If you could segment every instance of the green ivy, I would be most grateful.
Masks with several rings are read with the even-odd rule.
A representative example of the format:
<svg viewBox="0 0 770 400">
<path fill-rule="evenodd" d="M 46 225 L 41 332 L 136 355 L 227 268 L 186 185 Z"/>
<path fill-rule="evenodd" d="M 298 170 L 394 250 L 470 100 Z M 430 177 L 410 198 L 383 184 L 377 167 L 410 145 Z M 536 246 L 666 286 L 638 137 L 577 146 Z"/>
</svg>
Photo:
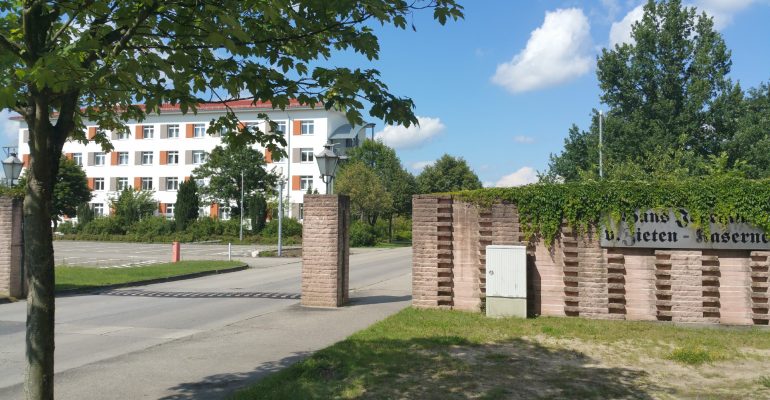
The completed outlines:
<svg viewBox="0 0 770 400">
<path fill-rule="evenodd" d="M 756 180 L 728 177 L 702 178 L 672 182 L 599 181 L 559 184 L 544 183 L 512 188 L 494 188 L 452 193 L 455 198 L 487 208 L 495 203 L 504 202 L 517 204 L 522 230 L 527 240 L 536 235 L 541 236 L 550 246 L 557 236 L 563 220 L 574 230 L 582 232 L 601 223 L 617 223 L 623 215 L 630 215 L 639 210 L 674 211 L 679 219 L 678 209 L 687 210 L 694 226 L 703 229 L 708 233 L 711 217 L 724 224 L 732 217 L 739 216 L 764 231 L 770 232 L 770 179 Z"/>
<path fill-rule="evenodd" d="M 0 198 L 5 196 L 9 197 L 22 198 L 24 197 L 24 188 L 20 186 L 13 187 L 5 186 L 0 186 Z"/>
</svg>

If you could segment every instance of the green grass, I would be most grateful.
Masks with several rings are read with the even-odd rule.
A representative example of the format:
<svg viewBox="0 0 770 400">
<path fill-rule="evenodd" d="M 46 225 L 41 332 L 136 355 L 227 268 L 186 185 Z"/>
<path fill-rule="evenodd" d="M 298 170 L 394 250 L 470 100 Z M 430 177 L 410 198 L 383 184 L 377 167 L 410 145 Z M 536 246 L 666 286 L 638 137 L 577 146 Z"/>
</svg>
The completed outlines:
<svg viewBox="0 0 770 400">
<path fill-rule="evenodd" d="M 64 290 L 94 288 L 118 284 L 165 278 L 208 271 L 232 269 L 243 265 L 243 263 L 232 261 L 182 261 L 177 263 L 158 264 L 146 266 L 125 268 L 98 268 L 71 266 L 55 268 L 56 291 Z"/>
<path fill-rule="evenodd" d="M 770 376 L 763 376 L 758 379 L 758 383 L 762 386 L 766 388 L 770 388 Z"/>
<path fill-rule="evenodd" d="M 514 394 L 520 398 L 647 398 L 684 392 L 662 386 L 687 383 L 673 374 L 657 378 L 655 374 L 681 363 L 686 368 L 701 368 L 700 364 L 722 362 L 731 358 L 746 361 L 742 352 L 747 349 L 770 350 L 770 332 L 762 329 L 699 328 L 644 322 L 591 320 L 576 318 L 488 319 L 481 314 L 409 308 L 311 356 L 307 359 L 272 375 L 234 395 L 234 399 L 420 398 L 435 399 L 476 398 L 489 399 L 506 398 Z M 613 353 L 608 362 L 619 362 L 623 367 L 605 365 L 580 348 L 587 345 L 601 350 L 597 354 Z M 756 381 L 756 390 L 770 384 L 770 378 Z M 629 367 L 627 363 L 643 363 L 638 367 Z"/>
</svg>

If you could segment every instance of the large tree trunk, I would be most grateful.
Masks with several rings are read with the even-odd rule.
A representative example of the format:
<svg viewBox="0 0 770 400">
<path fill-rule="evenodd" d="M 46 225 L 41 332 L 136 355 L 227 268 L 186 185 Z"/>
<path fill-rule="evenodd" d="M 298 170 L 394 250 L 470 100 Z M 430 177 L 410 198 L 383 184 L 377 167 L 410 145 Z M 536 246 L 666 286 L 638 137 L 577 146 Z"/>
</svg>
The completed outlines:
<svg viewBox="0 0 770 400">
<path fill-rule="evenodd" d="M 27 173 L 27 183 L 23 209 L 24 215 L 25 270 L 28 283 L 26 337 L 26 346 L 27 366 L 25 380 L 25 393 L 27 399 L 46 400 L 54 398 L 54 337 L 55 293 L 54 259 L 51 224 L 52 196 L 55 178 L 57 174 L 63 140 L 57 140 L 55 129 L 50 123 L 47 103 L 44 99 L 36 104 L 36 110 L 27 119 L 30 131 L 30 163 Z"/>
<path fill-rule="evenodd" d="M 27 300 L 26 347 L 27 364 L 25 390 L 28 399 L 53 399 L 54 335 L 54 314 L 55 310 L 54 293 L 55 283 L 50 211 L 51 193 L 49 185 L 30 174 L 24 204 L 25 270 L 27 274 L 29 288 Z"/>
</svg>

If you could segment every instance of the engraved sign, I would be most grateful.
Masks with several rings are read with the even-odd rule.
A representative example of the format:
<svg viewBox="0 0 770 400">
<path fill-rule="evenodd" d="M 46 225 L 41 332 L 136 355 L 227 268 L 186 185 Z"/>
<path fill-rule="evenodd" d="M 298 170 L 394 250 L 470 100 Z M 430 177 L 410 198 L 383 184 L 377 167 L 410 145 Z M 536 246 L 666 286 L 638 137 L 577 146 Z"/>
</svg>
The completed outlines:
<svg viewBox="0 0 770 400">
<path fill-rule="evenodd" d="M 708 234 L 703 229 L 694 227 L 693 221 L 687 211 L 679 209 L 679 219 L 674 211 L 663 212 L 657 211 L 636 212 L 631 217 L 633 221 L 633 230 L 631 230 L 628 218 L 623 218 L 619 224 L 613 223 L 608 226 L 601 226 L 601 247 L 695 249 L 770 250 L 770 236 L 763 231 L 749 224 L 742 218 L 738 217 L 730 218 L 726 224 L 721 224 L 712 216 Z"/>
</svg>

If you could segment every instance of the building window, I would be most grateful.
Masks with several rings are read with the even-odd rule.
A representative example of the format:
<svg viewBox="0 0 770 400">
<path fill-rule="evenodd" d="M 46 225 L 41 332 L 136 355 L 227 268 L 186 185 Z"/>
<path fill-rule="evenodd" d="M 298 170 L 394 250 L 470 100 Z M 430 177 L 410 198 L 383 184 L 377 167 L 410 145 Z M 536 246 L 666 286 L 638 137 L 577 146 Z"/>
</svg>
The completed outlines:
<svg viewBox="0 0 770 400">
<path fill-rule="evenodd" d="M 200 178 L 196 179 L 193 181 L 195 182 L 197 187 L 200 188 L 204 186 L 205 184 L 205 180 Z"/>
<path fill-rule="evenodd" d="M 196 138 L 202 138 L 206 136 L 206 129 L 204 124 L 194 124 L 193 129 L 193 136 Z"/>
<path fill-rule="evenodd" d="M 129 157 L 128 152 L 118 152 L 118 165 L 128 165 L 128 161 Z"/>
<path fill-rule="evenodd" d="M 179 182 L 177 177 L 168 177 L 170 178 L 166 178 L 166 190 L 169 191 L 176 191 L 178 190 Z"/>
<path fill-rule="evenodd" d="M 206 154 L 204 151 L 200 150 L 195 150 L 197 151 L 192 151 L 192 163 L 195 164 L 202 164 L 206 162 Z"/>
<path fill-rule="evenodd" d="M 304 218 L 304 204 L 302 203 L 300 203 L 298 209 L 298 218 L 299 220 L 303 220 Z"/>
<path fill-rule="evenodd" d="M 301 162 L 313 162 L 314 159 L 313 150 L 312 148 L 303 148 L 301 149 L 300 150 Z"/>
<path fill-rule="evenodd" d="M 91 203 L 91 207 L 93 211 L 95 216 L 104 216 L 104 204 L 100 203 Z"/>
<path fill-rule="evenodd" d="M 174 124 L 172 125 L 168 125 L 167 128 L 167 137 L 170 138 L 178 138 L 179 136 L 179 131 L 180 129 L 178 124 Z"/>
<path fill-rule="evenodd" d="M 97 166 L 104 166 L 106 161 L 106 156 L 104 152 L 96 152 L 94 155 L 94 165 Z"/>
<path fill-rule="evenodd" d="M 128 178 L 126 177 L 120 177 L 116 178 L 116 187 L 118 191 L 120 191 L 128 188 L 129 187 L 128 182 Z"/>
<path fill-rule="evenodd" d="M 142 161 L 142 165 L 152 165 L 153 163 L 153 152 L 149 151 L 144 151 L 141 153 Z"/>
<path fill-rule="evenodd" d="M 300 124 L 301 131 L 301 135 L 313 135 L 314 133 L 314 121 L 310 120 L 312 121 L 301 121 Z"/>
<path fill-rule="evenodd" d="M 313 188 L 313 177 L 311 176 L 301 176 L 300 179 L 300 188 L 302 191 L 306 191 L 314 189 Z"/>
<path fill-rule="evenodd" d="M 165 212 L 166 216 L 173 217 L 174 213 L 175 204 L 173 203 L 166 203 L 165 206 Z"/>
<path fill-rule="evenodd" d="M 141 178 L 141 189 L 144 190 L 152 190 L 153 188 L 153 178 L 149 177 L 145 177 Z"/>
<path fill-rule="evenodd" d="M 98 191 L 102 191 L 105 190 L 105 183 L 104 178 L 94 178 L 94 190 Z"/>
<path fill-rule="evenodd" d="M 146 139 L 150 139 L 154 138 L 154 126 L 143 126 L 143 138 Z"/>
<path fill-rule="evenodd" d="M 130 137 L 129 136 L 128 132 L 123 131 L 119 131 L 116 136 L 118 140 L 126 140 Z"/>
<path fill-rule="evenodd" d="M 84 165 L 82 163 L 82 153 L 73 153 L 73 158 L 72 158 L 75 164 L 80 166 Z"/>
<path fill-rule="evenodd" d="M 286 121 L 274 121 L 276 124 L 275 133 L 284 134 L 285 134 L 287 125 Z"/>
<path fill-rule="evenodd" d="M 179 152 L 177 151 L 169 151 L 167 154 L 167 164 L 171 165 L 175 165 L 178 164 L 179 160 Z"/>
</svg>

